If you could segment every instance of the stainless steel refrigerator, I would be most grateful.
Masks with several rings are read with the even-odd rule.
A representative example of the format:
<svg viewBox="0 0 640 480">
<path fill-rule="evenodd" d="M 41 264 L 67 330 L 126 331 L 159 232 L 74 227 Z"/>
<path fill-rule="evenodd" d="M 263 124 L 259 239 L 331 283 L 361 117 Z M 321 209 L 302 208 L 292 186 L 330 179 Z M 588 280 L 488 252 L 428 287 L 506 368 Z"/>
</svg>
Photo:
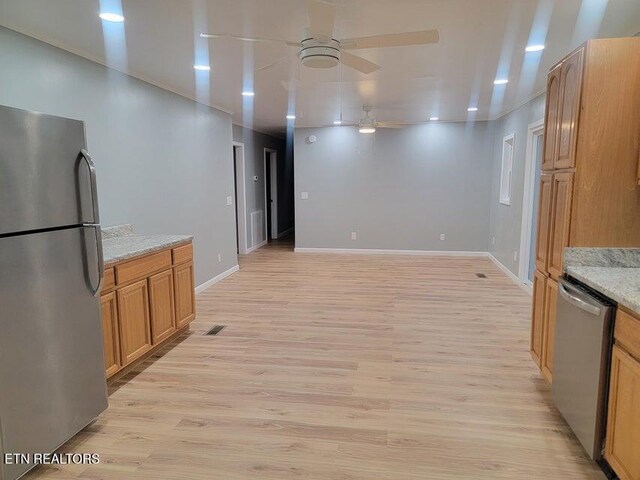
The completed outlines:
<svg viewBox="0 0 640 480">
<path fill-rule="evenodd" d="M 0 106 L 0 454 L 0 480 L 12 480 L 24 475 L 33 465 L 4 464 L 5 453 L 51 453 L 91 422 L 107 408 L 107 401 L 99 297 L 104 271 L 94 165 L 86 152 L 84 124 L 80 121 Z"/>
</svg>

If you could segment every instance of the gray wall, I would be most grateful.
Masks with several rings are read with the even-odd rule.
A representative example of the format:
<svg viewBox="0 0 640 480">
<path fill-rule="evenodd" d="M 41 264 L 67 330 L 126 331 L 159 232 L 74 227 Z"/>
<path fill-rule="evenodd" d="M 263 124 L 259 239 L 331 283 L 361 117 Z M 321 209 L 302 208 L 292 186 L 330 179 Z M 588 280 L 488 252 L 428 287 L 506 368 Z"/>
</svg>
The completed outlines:
<svg viewBox="0 0 640 480">
<path fill-rule="evenodd" d="M 517 276 L 519 263 L 525 168 L 528 125 L 544 118 L 545 95 L 542 94 L 523 106 L 493 122 L 495 134 L 493 155 L 492 180 L 490 211 L 490 231 L 489 250 L 497 259 Z M 502 156 L 502 147 L 503 137 L 515 132 L 515 148 L 512 173 L 512 183 L 511 206 L 499 204 L 500 179 Z M 514 260 L 514 252 L 518 252 L 518 259 Z M 495 236 L 495 245 L 490 241 Z"/>
<path fill-rule="evenodd" d="M 244 144 L 245 152 L 245 172 L 246 206 L 248 248 L 252 247 L 251 242 L 250 219 L 251 212 L 262 210 L 265 222 L 267 218 L 265 208 L 264 148 L 277 149 L 278 173 L 278 232 L 284 232 L 293 226 L 294 213 L 293 208 L 293 158 L 285 140 L 271 136 L 237 125 L 233 125 L 233 140 Z M 254 182 L 253 177 L 258 175 L 258 182 Z"/>
<path fill-rule="evenodd" d="M 487 251 L 489 234 L 489 205 L 494 138 L 491 124 L 487 122 L 470 123 L 438 123 L 418 125 L 396 130 L 380 129 L 373 135 L 359 134 L 356 127 L 340 127 L 296 129 L 294 142 L 295 148 L 296 247 L 303 247 L 413 250 Z M 317 143 L 309 144 L 306 140 L 311 133 L 317 137 Z M 309 200 L 301 200 L 302 191 L 309 193 Z M 352 230 L 357 232 L 358 240 L 350 240 Z M 446 241 L 438 240 L 441 233 L 446 233 Z"/>
<path fill-rule="evenodd" d="M 41 42 L 0 27 L 0 104 L 83 120 L 86 124 L 88 148 L 96 163 L 102 225 L 132 223 L 137 231 L 145 233 L 195 234 L 195 261 L 196 283 L 201 283 L 236 265 L 235 214 L 233 206 L 226 206 L 226 196 L 233 194 L 232 129 L 230 115 L 201 105 Z M 217 253 L 222 253 L 223 261 L 218 264 Z"/>
</svg>

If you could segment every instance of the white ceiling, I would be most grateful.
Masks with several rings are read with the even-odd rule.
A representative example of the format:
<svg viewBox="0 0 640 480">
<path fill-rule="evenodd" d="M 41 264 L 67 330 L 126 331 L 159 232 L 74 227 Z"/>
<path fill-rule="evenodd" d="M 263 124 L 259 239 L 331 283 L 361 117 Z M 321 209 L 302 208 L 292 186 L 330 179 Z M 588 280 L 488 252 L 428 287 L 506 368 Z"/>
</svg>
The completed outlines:
<svg viewBox="0 0 640 480">
<path fill-rule="evenodd" d="M 544 90 L 547 69 L 585 38 L 629 35 L 640 31 L 640 0 L 404 0 L 337 0 L 336 35 L 342 38 L 438 28 L 441 42 L 432 45 L 361 50 L 357 53 L 383 67 L 368 76 L 345 67 L 339 68 L 320 70 L 298 66 L 295 48 L 272 42 L 248 43 L 235 40 L 198 38 L 201 31 L 298 40 L 308 23 L 305 0 L 121 0 L 125 17 L 126 63 L 117 42 L 121 34 L 113 24 L 103 24 L 98 17 L 99 0 L 0 0 L 0 24 L 99 62 L 124 70 L 129 74 L 185 96 L 231 112 L 235 123 L 272 133 L 282 133 L 286 126 L 285 114 L 294 109 L 298 117 L 294 126 L 315 126 L 331 124 L 340 114 L 342 96 L 344 119 L 358 120 L 363 103 L 370 103 L 378 121 L 421 122 L 434 115 L 445 121 L 497 118 Z M 531 39 L 547 44 L 543 53 L 525 55 L 524 48 Z M 254 74 L 254 70 L 289 54 L 290 60 Z M 193 63 L 210 62 L 211 73 L 194 72 Z M 507 87 L 493 87 L 495 76 L 509 76 Z M 256 91 L 253 100 L 240 96 L 243 85 Z M 106 59 L 104 40 L 117 54 Z M 477 114 L 468 114 L 466 110 L 471 102 L 479 107 Z M 100 0 L 106 5 L 120 0 Z"/>
</svg>

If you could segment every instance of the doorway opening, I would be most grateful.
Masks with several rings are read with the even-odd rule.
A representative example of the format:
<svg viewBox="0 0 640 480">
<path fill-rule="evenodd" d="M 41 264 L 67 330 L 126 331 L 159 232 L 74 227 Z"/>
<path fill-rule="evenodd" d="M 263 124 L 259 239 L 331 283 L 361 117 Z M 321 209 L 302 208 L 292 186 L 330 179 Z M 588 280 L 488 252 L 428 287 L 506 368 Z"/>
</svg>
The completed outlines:
<svg viewBox="0 0 640 480">
<path fill-rule="evenodd" d="M 278 171 L 277 150 L 264 148 L 264 168 L 265 190 L 265 219 L 264 223 L 265 231 L 265 238 L 267 242 L 278 239 Z"/>
<path fill-rule="evenodd" d="M 544 120 L 540 120 L 529 125 L 528 129 L 525 168 L 525 176 L 520 247 L 519 279 L 526 285 L 532 286 L 535 269 L 535 243 L 537 232 L 538 202 L 539 188 L 543 151 Z"/>
<path fill-rule="evenodd" d="M 236 233 L 237 253 L 242 255 L 247 254 L 247 225 L 246 204 L 245 171 L 245 151 L 244 144 L 239 142 L 233 142 L 234 199 L 235 201 Z"/>
</svg>

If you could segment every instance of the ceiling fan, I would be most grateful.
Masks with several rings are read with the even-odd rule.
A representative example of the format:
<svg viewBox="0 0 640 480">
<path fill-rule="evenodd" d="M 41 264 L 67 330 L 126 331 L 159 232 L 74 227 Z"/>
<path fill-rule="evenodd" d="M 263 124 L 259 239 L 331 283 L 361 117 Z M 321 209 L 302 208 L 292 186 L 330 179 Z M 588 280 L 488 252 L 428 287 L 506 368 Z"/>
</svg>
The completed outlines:
<svg viewBox="0 0 640 480">
<path fill-rule="evenodd" d="M 437 30 L 430 30 L 344 39 L 338 40 L 334 37 L 334 23 L 336 7 L 331 4 L 316 0 L 307 0 L 307 6 L 310 25 L 305 30 L 302 40 L 298 43 L 279 39 L 260 37 L 248 37 L 214 33 L 200 33 L 202 38 L 230 38 L 243 41 L 254 42 L 270 41 L 283 42 L 290 46 L 299 48 L 299 56 L 303 65 L 312 68 L 331 68 L 341 63 L 365 74 L 370 74 L 382 67 L 366 59 L 348 52 L 348 50 L 430 44 L 439 42 L 439 34 Z M 271 67 L 288 57 L 288 55 L 256 70 L 263 70 Z"/>
<path fill-rule="evenodd" d="M 371 114 L 372 106 L 366 104 L 362 106 L 364 114 L 358 122 L 341 121 L 338 123 L 334 123 L 334 125 L 348 125 L 357 126 L 360 133 L 367 134 L 375 133 L 377 128 L 403 128 L 407 125 L 401 123 L 389 122 L 380 122 L 376 121 L 374 116 Z"/>
</svg>

